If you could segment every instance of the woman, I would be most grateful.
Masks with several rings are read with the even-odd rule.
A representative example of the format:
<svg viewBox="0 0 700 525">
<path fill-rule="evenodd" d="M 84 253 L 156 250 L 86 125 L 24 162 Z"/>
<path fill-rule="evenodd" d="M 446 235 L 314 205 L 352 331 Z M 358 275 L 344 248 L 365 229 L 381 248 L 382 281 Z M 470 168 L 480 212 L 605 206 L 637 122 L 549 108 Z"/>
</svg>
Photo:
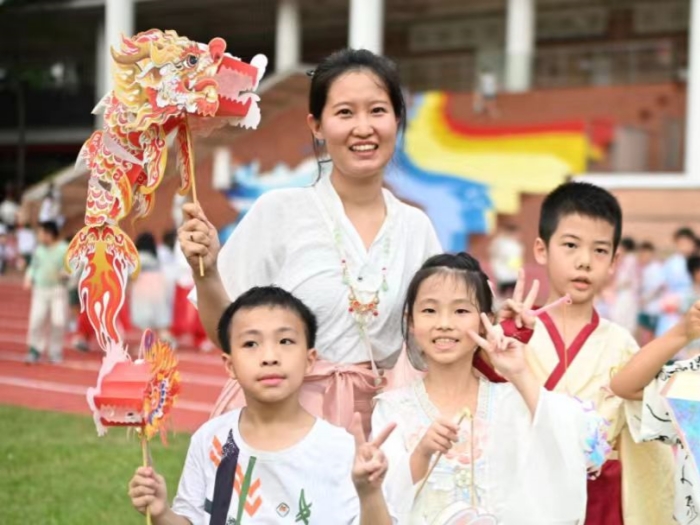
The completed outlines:
<svg viewBox="0 0 700 525">
<path fill-rule="evenodd" d="M 402 301 L 410 279 L 426 258 L 441 251 L 438 239 L 426 214 L 397 200 L 383 185 L 383 170 L 394 154 L 399 129 L 405 126 L 406 111 L 397 71 L 392 61 L 365 50 L 342 50 L 326 58 L 312 74 L 307 120 L 318 156 L 325 152 L 332 166 L 330 175 L 320 176 L 314 187 L 273 190 L 258 199 L 220 251 L 216 232 L 198 205 L 184 205 L 186 221 L 179 231 L 180 244 L 194 271 L 198 309 L 207 333 L 216 342 L 216 323 L 230 301 L 254 285 L 276 284 L 295 294 L 310 307 L 320 321 L 317 348 L 321 359 L 305 384 L 302 402 L 311 413 L 348 428 L 354 410 L 364 415 L 365 431 L 369 431 L 372 399 L 385 383 L 384 371 L 394 366 L 402 347 L 401 330 Z M 234 378 L 227 384 L 214 410 L 214 416 L 242 405 L 243 397 Z M 204 277 L 199 276 L 199 256 L 204 259 Z"/>
</svg>

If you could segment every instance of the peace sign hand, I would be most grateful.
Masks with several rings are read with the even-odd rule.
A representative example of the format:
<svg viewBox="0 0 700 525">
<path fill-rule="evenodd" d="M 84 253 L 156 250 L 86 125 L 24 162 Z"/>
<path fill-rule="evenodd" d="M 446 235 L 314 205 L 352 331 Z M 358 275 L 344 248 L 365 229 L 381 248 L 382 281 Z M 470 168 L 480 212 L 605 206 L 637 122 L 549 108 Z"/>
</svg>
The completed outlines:
<svg viewBox="0 0 700 525">
<path fill-rule="evenodd" d="M 512 338 L 506 337 L 495 328 L 488 317 L 485 313 L 481 313 L 481 319 L 486 331 L 486 340 L 481 336 L 472 330 L 467 331 L 471 337 L 487 354 L 497 373 L 509 381 L 511 381 L 525 371 L 528 367 L 525 356 L 525 346 L 520 342 Z"/>
<path fill-rule="evenodd" d="M 524 327 L 534 329 L 536 317 L 533 313 L 533 305 L 538 296 L 540 284 L 539 280 L 535 279 L 527 296 L 523 299 L 525 287 L 525 271 L 521 269 L 518 274 L 518 277 L 512 298 L 507 300 L 502 304 L 497 316 L 499 324 L 507 319 L 514 319 L 517 329 Z"/>
<path fill-rule="evenodd" d="M 369 441 L 365 438 L 359 413 L 355 413 L 350 428 L 351 432 L 355 439 L 356 450 L 352 473 L 352 479 L 359 496 L 368 494 L 380 488 L 388 468 L 388 461 L 380 448 L 397 426 L 393 422 L 384 428 L 375 439 Z"/>
</svg>

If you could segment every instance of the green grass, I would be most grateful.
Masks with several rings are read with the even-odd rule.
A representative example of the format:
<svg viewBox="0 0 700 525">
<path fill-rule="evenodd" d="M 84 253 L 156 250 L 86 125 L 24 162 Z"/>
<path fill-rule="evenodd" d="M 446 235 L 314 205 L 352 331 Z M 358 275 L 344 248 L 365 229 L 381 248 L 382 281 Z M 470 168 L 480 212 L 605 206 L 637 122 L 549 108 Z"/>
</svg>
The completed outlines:
<svg viewBox="0 0 700 525">
<path fill-rule="evenodd" d="M 0 509 L 0 525 L 114 525 L 145 524 L 145 519 L 132 508 L 127 493 L 128 482 L 141 461 L 141 448 L 135 436 L 127 437 L 125 429 L 112 428 L 104 438 L 98 438 L 92 420 L 86 417 L 0 406 Z M 158 437 L 151 441 L 151 452 L 155 468 L 166 478 L 169 498 L 174 496 L 189 442 L 188 434 L 168 435 L 168 447 L 162 446 Z"/>
</svg>

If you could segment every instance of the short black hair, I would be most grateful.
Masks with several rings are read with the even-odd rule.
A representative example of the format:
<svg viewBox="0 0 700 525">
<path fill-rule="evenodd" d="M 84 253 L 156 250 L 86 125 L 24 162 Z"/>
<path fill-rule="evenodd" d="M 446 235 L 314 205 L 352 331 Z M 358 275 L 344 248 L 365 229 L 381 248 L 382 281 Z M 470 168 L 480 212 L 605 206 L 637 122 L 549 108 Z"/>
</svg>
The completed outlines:
<svg viewBox="0 0 700 525">
<path fill-rule="evenodd" d="M 174 249 L 176 244 L 177 238 L 177 230 L 171 230 L 166 232 L 163 236 L 163 244 L 172 250 Z"/>
<path fill-rule="evenodd" d="M 676 241 L 681 238 L 685 238 L 690 239 L 696 242 L 697 238 L 695 232 L 691 228 L 687 227 L 682 227 L 675 231 L 673 236 L 673 240 Z"/>
<path fill-rule="evenodd" d="M 39 229 L 47 233 L 54 239 L 59 239 L 59 229 L 58 224 L 54 221 L 43 221 L 39 223 Z"/>
<path fill-rule="evenodd" d="M 637 249 L 637 245 L 633 238 L 629 237 L 625 237 L 621 239 L 620 244 L 625 250 L 629 252 L 633 252 Z"/>
<path fill-rule="evenodd" d="M 135 246 L 137 251 L 141 252 L 150 253 L 152 256 L 157 257 L 157 246 L 155 238 L 153 234 L 149 232 L 143 232 L 136 237 Z"/>
<path fill-rule="evenodd" d="M 687 259 L 687 269 L 692 278 L 700 269 L 700 256 L 694 255 Z"/>
<path fill-rule="evenodd" d="M 217 329 L 217 333 L 222 350 L 227 354 L 231 354 L 230 329 L 234 315 L 241 310 L 248 310 L 260 307 L 277 307 L 289 310 L 300 318 L 304 326 L 308 349 L 314 348 L 316 340 L 317 328 L 317 321 L 315 316 L 307 306 L 299 299 L 289 292 L 279 287 L 270 285 L 266 286 L 254 287 L 242 294 L 226 308 L 219 321 Z"/>
<path fill-rule="evenodd" d="M 620 244 L 622 227 L 622 212 L 618 201 L 610 192 L 598 186 L 583 182 L 567 182 L 560 185 L 547 195 L 541 206 L 538 235 L 548 245 L 562 218 L 577 214 L 589 218 L 602 220 L 610 224 L 614 228 L 613 241 L 613 253 Z"/>
<path fill-rule="evenodd" d="M 654 244 L 652 242 L 648 241 L 643 241 L 639 246 L 639 251 L 648 251 L 655 252 L 656 249 Z"/>
</svg>

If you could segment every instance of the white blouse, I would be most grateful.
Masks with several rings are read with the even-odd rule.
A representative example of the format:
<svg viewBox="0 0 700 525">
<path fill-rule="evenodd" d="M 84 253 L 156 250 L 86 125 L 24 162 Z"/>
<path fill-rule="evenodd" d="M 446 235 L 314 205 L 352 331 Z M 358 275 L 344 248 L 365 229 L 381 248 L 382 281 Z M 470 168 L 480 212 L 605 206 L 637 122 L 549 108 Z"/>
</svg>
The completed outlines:
<svg viewBox="0 0 700 525">
<path fill-rule="evenodd" d="M 369 251 L 344 211 L 343 205 L 328 176 L 324 177 L 312 187 L 274 190 L 260 196 L 221 249 L 218 259 L 218 266 L 226 291 L 232 300 L 253 286 L 275 284 L 293 293 L 309 307 L 317 317 L 319 327 L 316 348 L 322 358 L 335 363 L 351 364 L 370 361 L 370 355 L 357 324 L 349 311 L 349 286 L 343 283 L 341 253 L 345 257 L 350 279 L 365 302 L 379 289 L 378 317 L 371 317 L 367 329 L 374 359 L 380 367 L 390 368 L 395 363 L 402 345 L 401 323 L 403 302 L 410 280 L 427 258 L 442 251 L 435 230 L 423 211 L 399 201 L 389 190 L 383 190 L 388 215 Z M 381 286 L 385 272 L 387 287 Z"/>
</svg>

